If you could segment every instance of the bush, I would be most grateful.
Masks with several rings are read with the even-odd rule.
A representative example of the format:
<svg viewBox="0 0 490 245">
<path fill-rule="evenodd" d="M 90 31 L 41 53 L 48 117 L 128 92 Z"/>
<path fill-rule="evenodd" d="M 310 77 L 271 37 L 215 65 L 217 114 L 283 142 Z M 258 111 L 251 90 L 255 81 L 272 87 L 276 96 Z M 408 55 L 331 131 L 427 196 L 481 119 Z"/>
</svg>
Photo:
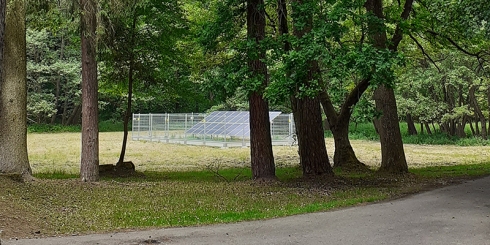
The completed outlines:
<svg viewBox="0 0 490 245">
<path fill-rule="evenodd" d="M 57 124 L 33 124 L 28 126 L 28 133 L 53 133 L 74 132 L 81 132 L 81 125 L 69 125 L 69 126 Z M 117 122 L 110 120 L 108 121 L 103 121 L 99 122 L 99 132 L 118 132 L 123 131 L 123 122 Z M 131 129 L 131 123 L 127 126 Z"/>
<path fill-rule="evenodd" d="M 79 125 L 75 125 L 65 126 L 57 124 L 33 124 L 28 126 L 28 132 L 31 133 L 50 133 L 71 132 L 81 132 L 81 126 Z"/>
<path fill-rule="evenodd" d="M 436 132 L 430 135 L 425 133 L 416 135 L 409 135 L 408 130 L 407 123 L 400 123 L 400 128 L 402 136 L 402 139 L 405 144 L 416 144 L 439 145 L 457 145 L 461 146 L 490 145 L 490 140 L 485 140 L 479 137 L 476 137 L 469 135 L 468 138 L 459 138 L 455 136 L 450 136 L 446 134 L 440 132 Z M 379 140 L 379 135 L 377 134 L 373 124 L 371 123 L 364 123 L 355 125 L 354 123 L 351 123 L 349 129 L 349 139 L 354 140 L 368 140 L 375 141 Z M 325 137 L 333 137 L 331 131 L 325 131 Z M 417 128 L 419 133 L 421 128 Z"/>
</svg>

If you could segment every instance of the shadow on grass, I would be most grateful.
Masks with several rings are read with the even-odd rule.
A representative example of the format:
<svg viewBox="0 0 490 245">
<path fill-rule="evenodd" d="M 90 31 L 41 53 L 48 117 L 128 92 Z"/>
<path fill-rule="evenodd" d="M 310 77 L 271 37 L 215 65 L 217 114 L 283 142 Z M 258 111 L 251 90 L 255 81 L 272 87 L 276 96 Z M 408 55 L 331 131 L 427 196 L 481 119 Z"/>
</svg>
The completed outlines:
<svg viewBox="0 0 490 245">
<path fill-rule="evenodd" d="M 310 179 L 302 178 L 301 167 L 280 167 L 276 169 L 276 174 L 280 183 L 285 185 L 302 186 L 309 186 L 321 188 L 328 186 L 332 187 L 347 186 L 371 187 L 373 186 L 387 188 L 396 187 L 408 182 L 422 182 L 432 179 L 465 178 L 469 179 L 490 174 L 490 163 L 485 163 L 481 164 L 464 165 L 448 166 L 436 166 L 420 168 L 411 168 L 409 174 L 400 175 L 380 174 L 375 171 L 369 172 L 343 172 L 339 169 L 335 169 L 335 177 L 331 178 L 321 177 Z M 126 176 L 107 176 L 101 175 L 101 180 L 105 181 L 128 182 L 154 182 L 173 181 L 197 183 L 238 182 L 251 181 L 252 175 L 250 168 L 225 168 L 221 169 L 206 169 L 194 171 L 168 171 L 164 172 L 148 171 L 142 172 L 136 171 L 134 174 Z M 61 170 L 53 170 L 55 171 L 34 174 L 34 177 L 42 179 L 74 179 L 79 178 L 79 174 L 66 173 Z"/>
</svg>

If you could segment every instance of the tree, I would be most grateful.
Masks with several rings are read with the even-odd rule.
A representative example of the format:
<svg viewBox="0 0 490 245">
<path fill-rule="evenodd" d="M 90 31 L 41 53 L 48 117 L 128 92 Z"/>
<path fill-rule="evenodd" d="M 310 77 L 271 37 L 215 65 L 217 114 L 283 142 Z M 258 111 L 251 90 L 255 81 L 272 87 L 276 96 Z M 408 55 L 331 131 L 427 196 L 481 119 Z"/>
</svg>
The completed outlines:
<svg viewBox="0 0 490 245">
<path fill-rule="evenodd" d="M 0 126 L 0 162 L 0 173 L 13 174 L 19 174 L 25 179 L 30 179 L 32 172 L 29 163 L 27 149 L 27 112 L 26 103 L 27 99 L 26 70 L 26 47 L 25 24 L 25 1 L 21 0 L 10 0 L 5 17 L 5 32 L 3 33 L 3 22 L 0 18 L 0 37 L 4 34 L 4 42 L 0 42 L 2 47 L 4 44 L 4 56 L 0 55 L 0 71 L 4 71 L 0 76 Z M 3 7 L 0 12 L 5 11 Z M 0 17 L 4 15 L 0 13 Z"/>
<path fill-rule="evenodd" d="M 263 91 L 268 83 L 267 65 L 262 61 L 265 59 L 265 50 L 260 47 L 260 42 L 264 40 L 265 36 L 266 17 L 263 0 L 247 0 L 247 38 L 259 49 L 253 50 L 249 50 L 248 55 L 248 60 L 247 64 L 251 74 L 252 78 L 257 85 L 257 89 L 250 92 L 249 98 L 250 122 L 250 133 L 251 137 L 250 142 L 252 174 L 254 179 L 258 180 L 263 179 L 275 179 L 275 167 L 273 154 L 270 128 L 269 109 L 267 101 L 263 97 Z"/>
<path fill-rule="evenodd" d="M 375 53 L 370 49 L 366 49 L 361 37 L 359 42 L 358 34 L 364 35 L 362 25 L 355 26 L 363 16 L 356 11 L 360 6 L 355 3 L 340 1 L 340 2 L 320 4 L 316 1 L 293 1 L 292 6 L 295 37 L 287 36 L 287 9 L 285 1 L 278 1 L 279 31 L 285 54 L 279 52 L 284 64 L 276 64 L 276 70 L 273 74 L 275 80 L 268 89 L 268 96 L 274 97 L 278 94 L 294 94 L 293 99 L 309 97 L 320 101 L 335 139 L 334 166 L 343 168 L 345 170 L 367 170 L 366 166 L 357 159 L 348 139 L 349 123 L 353 109 L 370 84 L 370 74 L 365 72 L 367 66 L 376 62 Z M 295 45 L 291 52 L 291 44 Z M 373 56 L 372 62 L 369 55 Z M 285 73 L 287 78 L 283 80 Z"/>
<path fill-rule="evenodd" d="M 394 173 L 403 173 L 408 172 L 408 167 L 405 156 L 398 120 L 398 116 L 395 97 L 393 88 L 388 85 L 395 79 L 388 74 L 386 83 L 380 84 L 374 93 L 374 98 L 376 103 L 376 107 L 382 114 L 380 118 L 375 121 L 375 125 L 380 136 L 382 156 L 381 168 L 378 171 Z M 368 18 L 368 32 L 372 45 L 379 50 L 387 50 L 387 52 L 396 52 L 399 44 L 403 37 L 403 31 L 402 23 L 397 24 L 391 40 L 388 40 L 387 33 L 387 27 L 385 23 L 386 19 L 382 0 L 366 0 L 365 5 L 366 10 L 370 15 Z M 407 20 L 412 10 L 412 6 L 413 0 L 406 0 L 401 12 L 400 18 L 403 22 Z M 400 2 L 398 7 L 402 7 Z"/>
<path fill-rule="evenodd" d="M 81 39 L 82 61 L 82 138 L 81 161 L 80 176 L 82 180 L 90 182 L 99 180 L 99 149 L 98 126 L 98 89 L 97 74 L 96 51 L 96 30 L 97 26 L 96 21 L 97 6 L 95 0 L 80 0 L 81 12 Z"/>
<path fill-rule="evenodd" d="M 43 27 L 39 30 L 28 26 L 26 35 L 27 37 L 27 78 L 28 98 L 27 105 L 29 122 L 42 123 L 57 123 L 68 124 L 68 119 L 72 115 L 77 113 L 76 107 L 80 105 L 80 82 L 81 78 L 80 69 L 81 65 L 80 58 L 80 45 L 72 33 L 55 33 Z"/>
<path fill-rule="evenodd" d="M 6 0 L 0 0 L 0 93 L 1 91 L 1 86 L 3 83 L 4 66 L 3 65 L 4 48 L 5 44 L 4 42 L 5 26 L 6 9 L 7 3 L 6 5 Z"/>
<path fill-rule="evenodd" d="M 182 9 L 177 1 L 169 0 L 164 1 L 144 0 L 129 0 L 131 1 L 111 2 L 106 3 L 107 11 L 103 14 L 102 23 L 105 31 L 101 38 L 100 57 L 105 66 L 101 70 L 104 92 L 108 92 L 107 87 L 119 88 L 114 91 L 123 91 L 126 102 L 121 104 L 126 106 L 123 115 L 124 136 L 120 156 L 115 168 L 134 167 L 133 164 L 124 162 L 128 133 L 128 126 L 132 111 L 133 90 L 141 93 L 145 90 L 144 86 L 156 89 L 163 88 L 160 93 L 168 97 L 177 96 L 173 93 L 181 88 L 177 84 L 177 80 L 185 80 L 184 75 L 186 71 L 179 67 L 186 67 L 181 58 L 184 52 L 178 48 L 179 41 L 184 42 L 187 24 L 184 18 Z M 115 92 L 115 96 L 121 96 Z"/>
<path fill-rule="evenodd" d="M 291 62 L 295 65 L 290 66 L 289 74 L 296 73 L 296 86 L 294 95 L 291 97 L 291 101 L 296 128 L 300 159 L 300 164 L 302 167 L 304 176 L 324 175 L 323 174 L 334 175 L 329 160 L 324 140 L 320 105 L 317 92 L 313 92 L 315 89 L 317 81 L 321 80 L 318 63 L 308 50 L 307 46 L 312 37 L 311 31 L 313 27 L 313 13 L 309 10 L 316 1 L 295 0 L 293 3 L 293 34 L 299 40 L 298 45 L 292 45 L 296 53 L 304 56 L 297 62 Z M 311 89 L 312 91 L 304 92 Z M 284 33 L 288 33 L 285 29 Z"/>
<path fill-rule="evenodd" d="M 80 82 L 81 78 L 80 69 L 81 65 L 80 58 L 80 46 L 79 19 L 75 18 L 77 5 L 76 1 L 64 0 L 55 1 L 49 0 L 47 1 L 30 1 L 27 7 L 27 35 L 28 85 L 28 116 L 30 122 L 55 124 L 60 123 L 64 125 L 79 124 L 81 117 L 81 109 Z"/>
</svg>

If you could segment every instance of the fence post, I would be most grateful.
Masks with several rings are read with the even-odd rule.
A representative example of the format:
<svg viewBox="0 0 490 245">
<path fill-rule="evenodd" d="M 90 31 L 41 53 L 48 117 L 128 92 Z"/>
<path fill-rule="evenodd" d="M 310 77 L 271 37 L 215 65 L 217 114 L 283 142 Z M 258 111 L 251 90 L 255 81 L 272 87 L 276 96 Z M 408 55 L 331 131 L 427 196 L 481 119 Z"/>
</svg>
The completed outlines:
<svg viewBox="0 0 490 245">
<path fill-rule="evenodd" d="M 187 113 L 185 113 L 185 117 L 184 128 L 184 144 L 187 144 L 187 138 L 186 134 L 187 128 Z"/>
<path fill-rule="evenodd" d="M 149 117 L 149 135 L 150 141 L 154 141 L 152 140 L 153 138 L 153 116 L 150 112 Z"/>
<path fill-rule="evenodd" d="M 170 124 L 170 115 L 169 113 L 165 113 L 164 118 L 165 122 L 164 127 L 166 134 L 166 143 L 169 143 L 170 139 L 170 132 L 169 128 Z"/>
<path fill-rule="evenodd" d="M 293 125 L 292 127 L 293 123 L 293 115 L 291 112 L 289 115 L 289 121 L 288 119 L 289 125 L 288 125 L 289 130 L 288 135 L 289 135 L 288 140 L 288 144 L 290 145 L 294 143 L 294 138 Z"/>
</svg>

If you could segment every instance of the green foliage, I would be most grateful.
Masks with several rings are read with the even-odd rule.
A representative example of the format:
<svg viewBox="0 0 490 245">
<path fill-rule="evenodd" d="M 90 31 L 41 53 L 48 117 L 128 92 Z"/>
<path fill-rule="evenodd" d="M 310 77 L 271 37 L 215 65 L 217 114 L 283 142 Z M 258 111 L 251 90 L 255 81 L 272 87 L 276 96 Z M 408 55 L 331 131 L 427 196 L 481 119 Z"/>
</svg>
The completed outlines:
<svg viewBox="0 0 490 245">
<path fill-rule="evenodd" d="M 43 123 L 73 123 L 68 121 L 78 112 L 74 109 L 80 104 L 80 90 L 79 86 L 81 78 L 80 69 L 81 64 L 80 57 L 80 39 L 78 30 L 79 18 L 74 18 L 76 5 L 73 1 L 57 1 L 50 0 L 46 1 L 28 1 L 26 13 L 27 25 L 26 35 L 27 47 L 28 115 L 30 122 Z"/>
<path fill-rule="evenodd" d="M 481 164 L 462 165 L 450 166 L 439 166 L 419 168 L 415 168 L 410 170 L 410 172 L 422 177 L 427 178 L 440 178 L 444 176 L 452 177 L 473 176 L 478 176 L 487 175 L 490 167 L 490 163 L 485 163 Z"/>
<path fill-rule="evenodd" d="M 81 126 L 79 125 L 70 125 L 50 124 L 30 124 L 27 129 L 29 133 L 51 133 L 70 132 L 81 132 Z"/>
<path fill-rule="evenodd" d="M 410 113 L 415 122 L 428 123 L 451 123 L 455 122 L 462 124 L 471 121 L 479 120 L 469 99 L 469 91 L 473 86 L 477 87 L 475 95 L 479 107 L 483 110 L 483 114 L 488 114 L 488 94 L 486 90 L 489 84 L 488 79 L 483 71 L 478 68 L 481 64 L 478 60 L 461 53 L 446 49 L 433 50 L 433 46 L 427 46 L 424 52 L 432 51 L 431 57 L 437 58 L 437 62 L 433 63 L 425 57 L 420 57 L 421 54 L 417 54 L 415 44 L 406 44 L 407 53 L 413 53 L 414 58 L 410 61 L 408 66 L 397 71 L 400 81 L 396 90 L 399 115 L 403 118 Z"/>
<path fill-rule="evenodd" d="M 43 123 L 50 122 L 52 116 L 58 114 L 66 119 L 73 110 L 75 105 L 80 103 L 80 92 L 79 88 L 80 80 L 80 62 L 76 52 L 71 52 L 75 49 L 74 45 L 80 44 L 76 41 L 72 42 L 64 39 L 63 34 L 55 35 L 47 29 L 35 30 L 37 29 L 27 29 L 26 37 L 27 41 L 27 63 L 28 99 L 27 109 L 29 119 L 37 123 Z"/>
<path fill-rule="evenodd" d="M 37 173 L 33 175 L 35 176 L 33 177 L 44 179 L 58 179 L 60 180 L 65 179 L 74 179 L 79 178 L 79 175 L 77 174 L 70 174 L 66 173 L 62 170 L 54 170 L 50 172 Z"/>
<path fill-rule="evenodd" d="M 402 136 L 403 143 L 408 144 L 431 145 L 447 145 L 470 146 L 481 146 L 490 145 L 490 140 L 484 140 L 480 137 L 471 135 L 467 128 L 467 132 L 470 137 L 466 138 L 460 138 L 456 136 L 451 136 L 445 133 L 438 131 L 436 131 L 431 134 L 426 134 L 408 135 L 408 128 L 406 123 L 400 123 L 400 128 Z M 373 123 L 351 123 L 349 127 L 349 139 L 356 140 L 371 140 L 376 141 L 380 139 L 374 127 Z M 325 131 L 325 137 L 332 137 L 331 131 Z M 418 132 L 420 132 L 420 128 L 416 124 Z"/>
<path fill-rule="evenodd" d="M 52 133 L 73 132 L 81 132 L 81 125 L 72 125 L 50 124 L 32 124 L 28 126 L 28 133 Z M 123 132 L 123 123 L 120 121 L 116 121 L 109 120 L 105 121 L 99 121 L 99 132 Z M 131 123 L 128 127 L 131 128 Z"/>
<path fill-rule="evenodd" d="M 147 0 L 141 1 L 131 0 L 124 4 L 116 2 L 103 2 L 104 9 L 102 17 L 104 30 L 100 51 L 101 75 L 100 97 L 104 101 L 101 111 L 103 119 L 116 119 L 121 118 L 125 111 L 129 77 L 129 70 L 132 69 L 134 81 L 132 107 L 134 111 L 142 113 L 153 112 L 175 112 L 202 111 L 208 106 L 205 97 L 199 91 L 199 85 L 190 80 L 190 66 L 186 57 L 192 49 L 187 50 L 190 44 L 188 37 L 188 25 L 182 5 L 177 1 L 172 0 L 162 1 Z"/>
</svg>

